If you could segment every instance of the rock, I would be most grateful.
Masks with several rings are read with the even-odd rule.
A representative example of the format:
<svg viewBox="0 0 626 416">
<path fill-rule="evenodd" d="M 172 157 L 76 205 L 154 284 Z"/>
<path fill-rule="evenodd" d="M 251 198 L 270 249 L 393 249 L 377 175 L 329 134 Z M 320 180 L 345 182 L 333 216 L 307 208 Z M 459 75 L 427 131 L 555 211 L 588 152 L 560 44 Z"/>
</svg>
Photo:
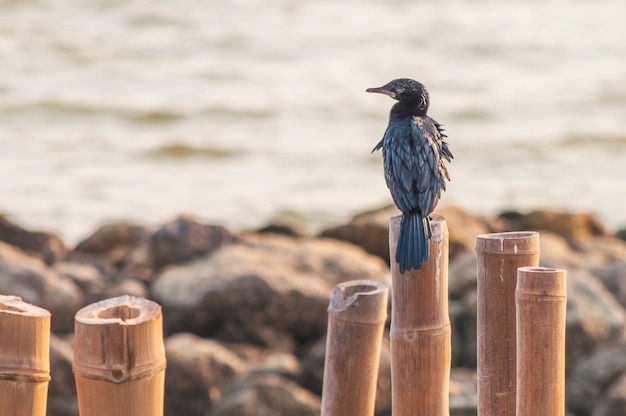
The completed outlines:
<svg viewBox="0 0 626 416">
<path fill-rule="evenodd" d="M 41 260 L 27 255 L 19 249 L 4 243 L 0 243 L 0 293 L 13 295 L 21 297 L 24 301 L 41 307 L 50 311 L 52 315 L 51 322 L 51 328 L 53 332 L 71 332 L 73 328 L 73 321 L 74 315 L 82 305 L 83 299 L 83 294 L 79 287 L 70 279 L 61 275 L 44 264 Z"/>
<path fill-rule="evenodd" d="M 300 370 L 296 377 L 296 381 L 305 388 L 318 396 L 321 396 L 322 392 L 326 345 L 326 335 L 324 335 L 311 345 L 309 347 L 304 353 L 300 361 Z"/>
<path fill-rule="evenodd" d="M 616 261 L 606 265 L 592 269 L 592 273 L 597 277 L 598 277 L 605 287 L 615 296 L 617 301 L 623 306 L 626 307 L 626 261 Z"/>
<path fill-rule="evenodd" d="M 566 337 L 566 368 L 570 371 L 576 367 L 576 363 L 588 356 L 595 348 L 619 341 L 623 336 L 624 328 L 626 324 L 626 312 L 600 282 L 600 281 L 586 270 L 567 270 L 567 296 Z"/>
<path fill-rule="evenodd" d="M 567 407 L 576 414 L 593 415 L 623 415 L 626 413 L 610 413 L 608 400 L 604 398 L 609 389 L 614 386 L 609 394 L 618 401 L 624 386 L 623 381 L 626 376 L 626 343 L 622 341 L 613 345 L 598 349 L 592 355 L 578 363 L 567 382 L 567 395 L 566 399 Z M 614 405 L 616 401 L 612 400 L 610 407 Z M 595 408 L 603 409 L 597 413 Z"/>
<path fill-rule="evenodd" d="M 267 224 L 256 231 L 258 233 L 271 233 L 294 237 L 305 237 L 309 235 L 307 228 L 307 223 L 305 218 L 304 218 L 296 212 L 284 210 L 279 212 L 270 219 Z"/>
<path fill-rule="evenodd" d="M 555 233 L 547 231 L 541 231 L 539 234 L 540 258 L 540 266 L 546 267 L 571 269 L 572 268 L 581 268 L 586 265 L 580 252 L 572 248 L 565 238 Z"/>
<path fill-rule="evenodd" d="M 119 296 L 128 295 L 138 297 L 148 297 L 148 290 L 144 282 L 135 279 L 129 278 L 121 279 L 116 282 L 112 284 L 102 293 L 103 299 L 114 298 Z"/>
<path fill-rule="evenodd" d="M 84 303 L 89 304 L 105 299 L 103 293 L 111 282 L 96 267 L 90 264 L 83 264 L 67 262 L 59 262 L 54 264 L 53 268 L 57 273 L 70 279 L 84 292 L 85 296 Z"/>
<path fill-rule="evenodd" d="M 450 259 L 454 259 L 459 255 L 466 252 L 472 252 L 475 250 L 476 238 L 477 235 L 489 233 L 490 229 L 485 222 L 470 214 L 466 211 L 458 207 L 450 206 L 445 206 L 435 210 L 434 214 L 442 215 L 446 220 L 449 233 L 449 253 Z"/>
<path fill-rule="evenodd" d="M 102 225 L 89 237 L 77 244 L 74 251 L 85 253 L 93 254 L 107 258 L 112 264 L 119 265 L 126 262 L 133 251 L 148 239 L 152 233 L 149 228 L 139 225 L 126 222 L 116 222 Z"/>
<path fill-rule="evenodd" d="M 467 252 L 460 255 L 456 258 L 450 261 L 448 273 L 448 283 L 449 297 L 452 299 L 460 299 L 469 291 L 475 291 L 477 286 L 477 275 L 476 256 L 475 252 Z"/>
<path fill-rule="evenodd" d="M 450 410 L 450 416 L 475 416 L 477 413 L 477 376 L 476 371 L 465 368 L 453 368 L 451 371 L 449 388 L 450 394 L 449 404 Z"/>
<path fill-rule="evenodd" d="M 107 281 L 112 281 L 118 274 L 118 267 L 115 265 L 105 257 L 95 254 L 74 251 L 70 251 L 64 262 L 79 265 L 86 265 L 95 268 L 103 277 Z"/>
<path fill-rule="evenodd" d="M 151 259 L 155 269 L 159 269 L 170 264 L 180 264 L 210 253 L 216 250 L 221 246 L 235 241 L 235 237 L 227 230 L 220 226 L 202 224 L 187 216 L 182 216 L 174 221 L 161 227 L 151 236 L 149 246 Z"/>
<path fill-rule="evenodd" d="M 260 362 L 249 366 L 249 374 L 276 374 L 291 379 L 295 377 L 299 370 L 300 366 L 298 359 L 294 355 L 280 352 L 276 353 L 270 351 L 265 354 L 264 359 Z"/>
<path fill-rule="evenodd" d="M 226 394 L 224 398 L 219 402 L 208 412 L 208 416 L 319 416 L 321 409 L 320 398 L 307 391 L 294 382 L 274 374 L 258 375 L 249 377 Z"/>
<path fill-rule="evenodd" d="M 246 365 L 238 356 L 225 347 L 214 341 L 203 339 L 187 333 L 182 333 L 167 338 L 165 344 L 167 363 L 165 382 L 165 415 L 171 416 L 184 415 L 200 415 L 214 403 L 220 400 L 224 390 L 231 385 L 236 377 L 244 372 Z"/>
<path fill-rule="evenodd" d="M 571 243 L 579 242 L 589 238 L 609 235 L 608 234 L 601 222 L 593 214 L 585 213 L 559 212 L 546 210 L 538 210 L 525 214 L 513 211 L 501 213 L 494 225 L 497 231 L 520 231 L 524 230 L 541 231 L 551 231 L 565 238 Z"/>
<path fill-rule="evenodd" d="M 0 241 L 1 241 L 19 248 L 28 254 L 41 260 L 47 264 L 52 264 L 65 258 L 67 253 L 67 249 L 61 238 L 54 234 L 44 232 L 27 230 L 9 221 L 6 216 L 0 215 Z"/>
<path fill-rule="evenodd" d="M 103 225 L 92 235 L 78 244 L 70 257 L 73 261 L 88 262 L 102 270 L 106 275 L 119 280 L 130 278 L 146 281 L 151 280 L 154 274 L 149 242 L 153 232 L 150 228 L 135 224 L 124 222 L 117 222 Z"/>
<path fill-rule="evenodd" d="M 300 342 L 317 338 L 326 332 L 327 307 L 334 285 L 347 280 L 364 279 L 389 282 L 388 269 L 383 262 L 352 245 L 332 240 L 303 240 L 274 235 L 253 235 L 246 236 L 245 243 L 226 245 L 209 256 L 183 266 L 168 267 L 157 278 L 152 287 L 151 295 L 160 302 L 164 310 L 165 327 L 168 333 L 185 331 L 233 342 L 241 342 L 290 351 Z"/>
<path fill-rule="evenodd" d="M 593 411 L 593 416 L 622 416 L 626 414 L 626 370 L 611 387 L 605 396 L 595 407 Z"/>
<path fill-rule="evenodd" d="M 461 299 L 456 301 L 452 300 L 449 305 L 451 328 L 452 362 L 453 366 L 472 368 L 476 368 L 477 362 L 477 290 L 472 290 L 465 293 Z"/>
<path fill-rule="evenodd" d="M 48 391 L 47 416 L 79 416 L 76 388 L 72 369 L 73 353 L 73 347 L 68 341 L 51 334 L 50 343 L 50 372 L 51 378 Z"/>
<path fill-rule="evenodd" d="M 584 263 L 586 267 L 596 267 L 617 261 L 626 259 L 626 242 L 611 236 L 604 236 L 606 237 L 591 238 L 578 243 L 577 247 L 583 254 L 579 256 Z"/>
<path fill-rule="evenodd" d="M 361 213 L 355 216 L 350 223 L 327 229 L 319 235 L 323 238 L 331 238 L 352 243 L 362 248 L 369 253 L 379 257 L 389 264 L 389 221 L 392 216 L 400 215 L 402 213 L 394 206 L 388 206 L 383 208 Z"/>
</svg>

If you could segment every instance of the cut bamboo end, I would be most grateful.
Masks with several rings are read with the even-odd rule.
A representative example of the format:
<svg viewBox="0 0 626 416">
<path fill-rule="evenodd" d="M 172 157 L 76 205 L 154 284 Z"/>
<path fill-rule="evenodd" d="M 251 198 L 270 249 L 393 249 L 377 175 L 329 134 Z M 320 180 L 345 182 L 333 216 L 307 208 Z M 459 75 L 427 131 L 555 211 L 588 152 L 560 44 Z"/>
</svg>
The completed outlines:
<svg viewBox="0 0 626 416">
<path fill-rule="evenodd" d="M 476 238 L 476 251 L 487 253 L 502 254 L 524 255 L 523 254 L 539 255 L 539 247 L 538 232 L 532 231 L 516 231 L 514 232 L 508 232 L 485 234 L 478 235 Z"/>
<path fill-rule="evenodd" d="M 478 359 L 477 365 L 478 387 L 478 408 L 480 416 L 515 416 L 516 406 L 516 323 L 515 292 L 518 267 L 537 267 L 539 260 L 539 233 L 530 231 L 478 235 L 476 241 L 477 265 L 477 295 Z"/>
<path fill-rule="evenodd" d="M 364 416 L 373 415 L 374 411 L 381 343 L 387 314 L 388 294 L 388 286 L 372 281 L 358 280 L 338 284 L 333 292 L 328 310 L 329 315 L 322 399 L 322 416 Z"/>
<path fill-rule="evenodd" d="M 392 273 L 392 319 L 390 335 L 392 386 L 392 412 L 394 416 L 410 416 L 419 415 L 440 416 L 449 415 L 449 382 L 451 362 L 451 334 L 448 307 L 448 232 L 445 218 L 439 215 L 432 215 L 431 220 L 432 236 L 429 243 L 430 260 L 419 269 L 400 274 L 395 259 L 401 217 L 393 217 L 390 221 L 390 253 Z"/>
<path fill-rule="evenodd" d="M 42 308 L 23 302 L 21 298 L 14 296 L 0 296 L 0 415 L 25 416 L 44 416 L 46 412 L 48 385 L 50 378 L 49 348 L 50 344 L 50 312 Z"/>
<path fill-rule="evenodd" d="M 357 323 L 373 324 L 384 323 L 387 318 L 387 310 L 388 286 L 377 282 L 366 280 L 356 280 L 342 283 L 336 286 L 331 297 L 331 301 L 327 312 L 334 318 Z"/>
<path fill-rule="evenodd" d="M 565 337 L 566 315 L 566 274 L 564 270 L 539 267 L 524 267 L 518 269 L 516 296 L 517 320 L 517 394 L 516 398 L 517 416 L 529 416 L 540 415 L 563 416 L 565 412 Z"/>
<path fill-rule="evenodd" d="M 164 374 L 166 362 L 163 342 L 161 309 L 159 305 L 146 299 L 127 296 L 122 296 L 92 304 L 80 310 L 75 316 L 75 340 L 73 370 L 75 375 L 81 416 L 138 415 L 154 416 L 163 414 Z"/>
</svg>

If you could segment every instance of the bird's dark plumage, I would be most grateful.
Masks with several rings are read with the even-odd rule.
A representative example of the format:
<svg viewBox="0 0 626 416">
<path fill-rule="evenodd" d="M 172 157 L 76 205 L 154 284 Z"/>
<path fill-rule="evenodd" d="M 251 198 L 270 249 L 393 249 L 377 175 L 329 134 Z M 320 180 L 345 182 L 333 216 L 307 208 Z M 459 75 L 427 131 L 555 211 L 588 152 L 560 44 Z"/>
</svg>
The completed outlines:
<svg viewBox="0 0 626 416">
<path fill-rule="evenodd" d="M 388 126 L 381 141 L 374 147 L 373 151 L 382 149 L 386 182 L 396 205 L 403 213 L 397 247 L 396 258 L 401 273 L 413 269 L 420 269 L 423 262 L 429 261 L 428 244 L 431 234 L 429 215 L 435 208 L 446 185 L 445 181 L 450 180 L 445 160 L 450 161 L 453 156 L 444 140 L 446 136 L 441 125 L 427 115 L 429 104 L 429 94 L 420 82 L 404 78 L 394 80 L 381 87 L 367 89 L 365 92 L 382 93 L 398 101 L 391 109 Z"/>
</svg>

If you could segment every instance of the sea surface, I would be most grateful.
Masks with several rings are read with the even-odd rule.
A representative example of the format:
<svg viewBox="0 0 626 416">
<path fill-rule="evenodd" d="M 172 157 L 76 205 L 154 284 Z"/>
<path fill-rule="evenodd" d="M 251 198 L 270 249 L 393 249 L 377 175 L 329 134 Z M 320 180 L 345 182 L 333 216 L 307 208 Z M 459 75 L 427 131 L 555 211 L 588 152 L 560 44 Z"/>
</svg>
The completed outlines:
<svg viewBox="0 0 626 416">
<path fill-rule="evenodd" d="M 157 225 L 185 212 L 205 221 L 236 228 L 254 228 L 279 215 L 298 216 L 313 229 L 344 221 L 359 211 L 392 203 L 383 179 L 381 155 L 369 153 L 383 135 L 392 99 L 363 92 L 397 77 L 412 77 L 426 84 L 431 96 L 430 115 L 445 126 L 455 158 L 450 168 L 452 180 L 440 204 L 461 206 L 478 215 L 493 215 L 503 209 L 549 208 L 593 212 L 611 228 L 626 227 L 626 1 L 620 0 L 427 0 L 415 1 L 333 0 L 177 0 L 0 0 L 0 210 L 24 226 L 56 232 L 72 243 L 84 238 L 103 222 L 122 219 Z"/>
</svg>

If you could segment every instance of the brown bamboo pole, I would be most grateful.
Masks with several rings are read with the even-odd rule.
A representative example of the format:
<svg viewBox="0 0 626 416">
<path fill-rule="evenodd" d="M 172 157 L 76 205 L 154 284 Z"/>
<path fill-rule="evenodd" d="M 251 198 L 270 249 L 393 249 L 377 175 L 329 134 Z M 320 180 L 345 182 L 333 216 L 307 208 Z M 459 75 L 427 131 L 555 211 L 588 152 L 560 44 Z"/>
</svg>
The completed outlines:
<svg viewBox="0 0 626 416">
<path fill-rule="evenodd" d="M 21 298 L 14 296 L 0 296 L 0 415 L 15 416 L 45 416 L 46 412 L 48 386 L 50 378 L 50 363 L 49 356 L 50 334 L 50 312 L 39 307 L 23 302 Z"/>
<path fill-rule="evenodd" d="M 516 398 L 517 416 L 565 416 L 565 355 L 566 285 L 566 273 L 562 269 L 524 267 L 518 269 L 517 286 L 515 296 L 517 316 L 517 394 Z"/>
<path fill-rule="evenodd" d="M 160 305 L 146 299 L 128 296 L 121 296 L 92 304 L 78 311 L 75 317 L 75 340 L 73 370 L 75 374 L 80 416 L 163 416 L 165 357 L 162 333 L 162 317 Z"/>
<path fill-rule="evenodd" d="M 449 383 L 451 360 L 451 334 L 448 310 L 448 232 L 445 218 L 439 215 L 431 215 L 432 238 L 429 243 L 430 261 L 422 265 L 421 269 L 409 271 L 401 275 L 395 260 L 401 217 L 393 217 L 390 221 L 390 252 L 392 275 L 392 316 L 390 336 L 392 388 L 392 415 L 397 416 L 414 416 L 418 415 L 439 416 L 449 415 Z"/>
<path fill-rule="evenodd" d="M 478 416 L 515 416 L 516 378 L 516 327 L 515 294 L 517 271 L 519 267 L 539 265 L 539 237 L 537 232 L 529 232 L 512 232 L 478 235 L 476 241 L 477 265 L 477 294 L 478 360 L 477 365 L 478 387 Z"/>
<path fill-rule="evenodd" d="M 364 280 L 357 280 L 343 283 L 336 286 L 333 292 L 328 310 L 329 315 L 322 395 L 322 416 L 374 416 L 374 410 L 382 335 L 387 315 L 388 287 L 380 283 Z"/>
</svg>

